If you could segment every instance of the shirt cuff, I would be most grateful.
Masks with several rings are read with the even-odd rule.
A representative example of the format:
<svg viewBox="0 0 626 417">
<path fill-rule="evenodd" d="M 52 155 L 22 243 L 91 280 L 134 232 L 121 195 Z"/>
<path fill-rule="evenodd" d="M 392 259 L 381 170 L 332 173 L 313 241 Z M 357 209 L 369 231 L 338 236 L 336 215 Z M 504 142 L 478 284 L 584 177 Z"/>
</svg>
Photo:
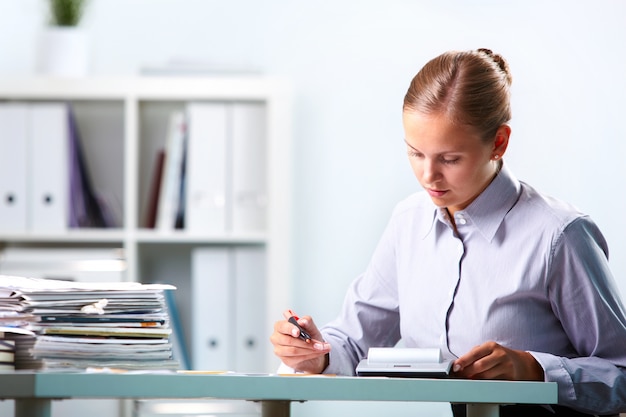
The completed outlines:
<svg viewBox="0 0 626 417">
<path fill-rule="evenodd" d="M 352 366 L 352 362 L 349 358 L 343 357 L 338 353 L 338 350 L 331 349 L 329 353 L 329 364 L 322 374 L 332 374 L 348 376 L 353 376 L 356 374 L 355 367 Z"/>
<path fill-rule="evenodd" d="M 557 382 L 559 403 L 574 401 L 576 398 L 573 382 L 569 373 L 564 366 L 560 357 L 551 354 L 540 352 L 536 352 L 528 351 L 537 361 L 544 370 L 544 382 Z"/>
</svg>

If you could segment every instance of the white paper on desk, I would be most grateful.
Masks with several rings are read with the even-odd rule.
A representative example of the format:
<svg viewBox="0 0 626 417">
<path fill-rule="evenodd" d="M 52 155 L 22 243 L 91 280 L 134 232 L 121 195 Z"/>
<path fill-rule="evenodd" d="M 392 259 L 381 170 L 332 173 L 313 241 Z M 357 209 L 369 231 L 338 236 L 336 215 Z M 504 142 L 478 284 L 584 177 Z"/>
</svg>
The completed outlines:
<svg viewBox="0 0 626 417">
<path fill-rule="evenodd" d="M 452 363 L 452 360 L 444 360 L 439 349 L 407 348 L 370 348 L 368 352 L 368 358 L 360 361 L 355 371 L 358 376 L 382 376 L 405 377 L 444 378 L 448 377 Z"/>
<path fill-rule="evenodd" d="M 296 373 L 295 369 L 288 366 L 281 361 L 281 362 L 276 372 L 278 374 L 294 374 Z"/>
<path fill-rule="evenodd" d="M 372 364 L 381 363 L 407 364 L 414 363 L 438 363 L 442 361 L 442 358 L 440 350 L 436 348 L 370 348 L 368 352 L 368 363 Z"/>
</svg>

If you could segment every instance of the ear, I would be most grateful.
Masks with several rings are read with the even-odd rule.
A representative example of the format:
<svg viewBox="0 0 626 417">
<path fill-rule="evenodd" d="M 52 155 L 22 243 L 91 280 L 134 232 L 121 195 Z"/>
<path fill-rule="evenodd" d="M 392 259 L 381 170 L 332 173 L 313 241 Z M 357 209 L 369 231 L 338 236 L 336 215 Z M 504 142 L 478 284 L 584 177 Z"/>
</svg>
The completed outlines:
<svg viewBox="0 0 626 417">
<path fill-rule="evenodd" d="M 496 160 L 502 158 L 507 149 L 511 132 L 511 129 L 509 125 L 504 124 L 499 127 L 495 135 L 494 143 L 493 148 L 492 155 L 492 159 Z"/>
</svg>

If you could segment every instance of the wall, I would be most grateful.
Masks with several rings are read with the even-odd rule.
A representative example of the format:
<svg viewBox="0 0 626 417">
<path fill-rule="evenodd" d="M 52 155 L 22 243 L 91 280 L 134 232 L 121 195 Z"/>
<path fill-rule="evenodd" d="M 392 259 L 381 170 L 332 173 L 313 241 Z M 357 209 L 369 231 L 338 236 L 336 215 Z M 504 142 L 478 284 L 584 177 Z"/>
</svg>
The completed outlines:
<svg viewBox="0 0 626 417">
<path fill-rule="evenodd" d="M 611 263 L 621 292 L 626 294 L 626 215 L 626 200 L 623 191 L 626 126 L 623 122 L 626 92 L 626 24 L 626 3 L 620 0 L 499 2 L 494 0 L 463 1 L 363 0 L 300 2 L 285 0 L 91 0 L 84 23 L 92 42 L 92 73 L 99 75 L 135 74 L 142 65 L 179 57 L 238 67 L 247 66 L 292 80 L 295 89 L 294 136 L 294 308 L 301 314 L 312 314 L 320 324 L 335 317 L 348 283 L 363 270 L 396 201 L 419 188 L 409 169 L 402 140 L 400 113 L 402 99 L 411 77 L 427 60 L 445 50 L 487 47 L 503 54 L 511 64 L 514 80 L 512 140 L 505 159 L 520 178 L 557 197 L 571 201 L 592 216 L 603 229 L 611 248 Z M 0 0 L 0 76 L 34 73 L 36 39 L 43 22 L 42 2 L 34 0 Z M 407 405 L 301 404 L 293 407 L 299 417 L 322 413 L 340 415 L 355 411 L 377 413 L 447 415 L 447 408 L 440 405 Z"/>
</svg>

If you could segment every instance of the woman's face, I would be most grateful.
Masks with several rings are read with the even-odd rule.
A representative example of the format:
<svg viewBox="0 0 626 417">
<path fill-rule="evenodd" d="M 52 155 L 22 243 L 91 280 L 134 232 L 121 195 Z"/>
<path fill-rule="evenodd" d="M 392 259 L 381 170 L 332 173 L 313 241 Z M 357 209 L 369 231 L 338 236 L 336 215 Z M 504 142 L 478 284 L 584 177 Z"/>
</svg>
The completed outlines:
<svg viewBox="0 0 626 417">
<path fill-rule="evenodd" d="M 410 164 L 417 179 L 438 207 L 447 208 L 451 215 L 465 208 L 484 190 L 494 177 L 499 159 L 506 148 L 499 150 L 495 143 L 500 140 L 485 142 L 472 130 L 452 124 L 444 117 L 438 114 L 428 115 L 406 110 L 403 114 L 403 123 Z M 507 144 L 509 129 L 506 138 Z"/>
</svg>

